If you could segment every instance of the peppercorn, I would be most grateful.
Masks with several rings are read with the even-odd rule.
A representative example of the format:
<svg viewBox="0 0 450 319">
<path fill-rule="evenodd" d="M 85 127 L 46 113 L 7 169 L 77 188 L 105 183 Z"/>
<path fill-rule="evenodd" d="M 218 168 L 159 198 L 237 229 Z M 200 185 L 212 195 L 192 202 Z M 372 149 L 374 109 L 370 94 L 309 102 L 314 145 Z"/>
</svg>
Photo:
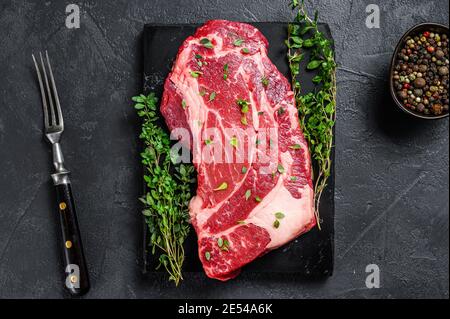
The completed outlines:
<svg viewBox="0 0 450 319">
<path fill-rule="evenodd" d="M 444 57 L 445 55 L 445 53 L 441 50 L 437 50 L 435 54 L 436 58 L 440 59 Z"/>
<path fill-rule="evenodd" d="M 432 110 L 435 115 L 439 115 L 441 114 L 443 110 L 443 106 L 439 104 L 435 103 L 437 104 L 435 104 L 432 106 Z"/>
<path fill-rule="evenodd" d="M 449 74 L 449 69 L 447 67 L 443 66 L 438 69 L 439 73 L 441 76 L 445 76 Z"/>
<path fill-rule="evenodd" d="M 397 91 L 398 96 L 403 100 L 407 99 L 408 95 L 407 96 L 407 92 L 406 90 L 402 90 L 398 92 Z"/>
<path fill-rule="evenodd" d="M 418 66 L 418 71 L 422 72 L 420 73 L 425 73 L 427 71 L 428 67 L 426 65 L 422 64 Z"/>
<path fill-rule="evenodd" d="M 423 88 L 426 84 L 426 83 L 425 79 L 421 78 L 416 78 L 414 82 L 414 86 L 417 88 Z"/>
</svg>

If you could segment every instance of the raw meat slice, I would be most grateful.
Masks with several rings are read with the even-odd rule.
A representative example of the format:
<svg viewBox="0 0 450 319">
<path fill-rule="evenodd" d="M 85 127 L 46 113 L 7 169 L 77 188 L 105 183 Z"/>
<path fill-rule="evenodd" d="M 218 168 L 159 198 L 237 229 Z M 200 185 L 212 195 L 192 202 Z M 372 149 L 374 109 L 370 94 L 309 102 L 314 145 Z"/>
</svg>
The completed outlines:
<svg viewBox="0 0 450 319">
<path fill-rule="evenodd" d="M 199 255 L 207 276 L 224 281 L 237 276 L 243 266 L 269 251 L 283 245 L 309 230 L 316 225 L 313 206 L 313 194 L 310 157 L 307 144 L 300 128 L 293 94 L 289 83 L 268 58 L 268 41 L 255 27 L 248 24 L 221 20 L 211 20 L 198 29 L 194 35 L 186 39 L 180 48 L 171 72 L 167 78 L 161 106 L 161 111 L 170 130 L 191 149 L 198 176 L 197 195 L 190 201 L 190 217 L 198 237 Z"/>
</svg>

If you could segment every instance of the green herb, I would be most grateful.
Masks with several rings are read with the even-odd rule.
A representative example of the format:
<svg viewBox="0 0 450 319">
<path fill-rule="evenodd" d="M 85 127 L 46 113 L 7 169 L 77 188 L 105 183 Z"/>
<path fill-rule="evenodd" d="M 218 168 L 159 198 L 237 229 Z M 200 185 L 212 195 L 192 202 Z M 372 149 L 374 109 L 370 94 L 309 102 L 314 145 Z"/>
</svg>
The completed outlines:
<svg viewBox="0 0 450 319">
<path fill-rule="evenodd" d="M 237 221 L 237 224 L 242 225 L 246 224 L 246 222 L 244 221 Z"/>
<path fill-rule="evenodd" d="M 290 7 L 297 13 L 294 22 L 288 25 L 288 38 L 286 42 L 288 47 L 288 60 L 296 103 L 299 113 L 300 123 L 305 137 L 308 142 L 311 155 L 316 164 L 313 168 L 315 214 L 319 230 L 321 222 L 319 212 L 321 196 L 327 185 L 332 165 L 331 156 L 333 145 L 333 128 L 335 124 L 336 106 L 336 64 L 332 44 L 318 28 L 318 13 L 316 12 L 313 19 L 309 17 L 303 1 L 293 0 Z M 298 77 L 300 70 L 300 61 L 304 58 L 306 50 L 311 54 L 307 65 L 308 69 L 317 73 L 312 82 L 318 85 L 315 91 L 303 95 Z"/>
<path fill-rule="evenodd" d="M 205 254 L 205 259 L 208 261 L 210 261 L 211 257 L 211 253 L 208 251 L 206 251 Z"/>
<path fill-rule="evenodd" d="M 285 171 L 284 166 L 283 168 L 282 164 L 278 164 L 277 171 L 281 174 L 283 174 Z"/>
<path fill-rule="evenodd" d="M 242 39 L 236 39 L 233 43 L 234 46 L 238 47 L 242 46 L 242 45 L 244 42 L 244 40 Z"/>
<path fill-rule="evenodd" d="M 250 106 L 249 102 L 243 99 L 238 99 L 236 102 L 238 106 L 240 106 L 242 114 L 243 112 L 244 114 L 249 112 L 249 104 Z"/>
<path fill-rule="evenodd" d="M 223 242 L 223 246 L 221 248 L 222 251 L 229 251 L 229 241 L 226 239 L 224 239 Z"/>
<path fill-rule="evenodd" d="M 243 166 L 241 171 L 243 175 L 244 174 L 247 173 L 248 170 L 247 167 Z"/>
<path fill-rule="evenodd" d="M 202 91 L 201 89 L 199 93 L 201 97 L 202 95 L 202 97 L 206 95 L 206 93 L 207 93 L 205 89 L 202 89 Z"/>
<path fill-rule="evenodd" d="M 201 44 L 205 47 L 209 49 L 212 49 L 214 46 L 210 40 L 211 39 L 206 38 L 202 38 L 200 41 Z"/>
<path fill-rule="evenodd" d="M 277 111 L 278 115 L 281 115 L 285 113 L 285 109 L 282 107 L 280 107 Z"/>
<path fill-rule="evenodd" d="M 208 145 L 212 144 L 212 141 L 210 139 L 206 139 L 205 142 L 206 145 Z"/>
<path fill-rule="evenodd" d="M 136 103 L 134 107 L 136 110 L 141 110 L 145 108 L 145 105 L 142 103 Z"/>
<path fill-rule="evenodd" d="M 250 189 L 246 191 L 245 195 L 245 199 L 248 200 L 250 198 L 251 194 L 251 190 Z"/>
<path fill-rule="evenodd" d="M 244 125 L 248 125 L 247 119 L 245 115 L 241 118 L 241 123 Z"/>
<path fill-rule="evenodd" d="M 264 111 L 259 111 L 258 114 L 259 116 L 264 115 Z"/>
<path fill-rule="evenodd" d="M 186 102 L 183 98 L 182 103 L 182 108 L 185 109 L 186 109 L 187 105 L 186 106 Z"/>
<path fill-rule="evenodd" d="M 227 80 L 228 76 L 228 72 L 229 68 L 228 64 L 225 64 L 223 68 L 224 73 L 223 76 L 224 80 Z"/>
<path fill-rule="evenodd" d="M 255 141 L 256 146 L 260 145 L 261 144 L 261 140 L 257 139 L 256 138 L 256 143 Z"/>
<path fill-rule="evenodd" d="M 297 150 L 301 149 L 301 145 L 297 144 L 293 144 L 295 145 L 291 145 L 290 148 L 294 150 Z"/>
<path fill-rule="evenodd" d="M 235 148 L 237 148 L 238 144 L 238 141 L 236 137 L 234 135 L 230 140 L 229 142 L 230 144 L 231 145 Z"/>
<path fill-rule="evenodd" d="M 260 202 L 262 201 L 260 197 L 259 196 L 255 196 L 255 201 L 259 203 Z"/>
<path fill-rule="evenodd" d="M 144 179 L 146 186 L 146 193 L 139 199 L 144 205 L 143 213 L 150 233 L 149 244 L 154 255 L 159 250 L 159 264 L 157 268 L 163 266 L 169 274 L 169 279 L 174 281 L 177 286 L 182 279 L 182 266 L 185 258 L 183 244 L 190 230 L 188 204 L 191 198 L 190 187 L 194 180 L 194 169 L 192 165 L 179 164 L 175 165 L 172 161 L 170 137 L 158 123 L 159 118 L 157 114 L 158 100 L 153 92 L 147 96 L 141 95 L 133 97 L 138 115 L 143 119 L 140 137 L 146 147 L 140 155 L 145 172 Z"/>
<path fill-rule="evenodd" d="M 242 48 L 241 52 L 245 54 L 249 54 L 250 52 L 248 48 Z"/>
<path fill-rule="evenodd" d="M 277 212 L 276 214 L 275 212 L 275 217 L 278 219 L 282 219 L 286 216 L 281 212 Z"/>
<path fill-rule="evenodd" d="M 269 80 L 265 75 L 261 80 L 262 85 L 267 88 L 269 84 Z"/>
<path fill-rule="evenodd" d="M 204 74 L 200 71 L 191 71 L 190 74 L 192 77 L 197 78 L 202 74 Z"/>
<path fill-rule="evenodd" d="M 274 228 L 278 229 L 280 225 L 280 221 L 278 219 L 274 221 L 273 226 Z"/>
<path fill-rule="evenodd" d="M 292 181 L 296 181 L 299 179 L 295 176 L 293 176 L 289 179 Z"/>
<path fill-rule="evenodd" d="M 216 92 L 211 92 L 209 97 L 209 101 L 211 102 L 215 100 L 216 96 Z"/>
<path fill-rule="evenodd" d="M 318 68 L 323 62 L 324 61 L 318 60 L 313 60 L 308 63 L 307 68 L 309 70 L 314 70 Z"/>
<path fill-rule="evenodd" d="M 219 248 L 223 247 L 224 242 L 222 238 L 220 238 L 222 237 L 218 238 L 217 243 Z"/>
<path fill-rule="evenodd" d="M 203 59 L 203 57 L 201 55 L 197 54 L 195 54 L 195 58 L 198 59 Z"/>
<path fill-rule="evenodd" d="M 222 183 L 222 184 L 215 189 L 213 190 L 215 191 L 219 191 L 226 190 L 228 188 L 228 184 L 225 182 Z"/>
</svg>

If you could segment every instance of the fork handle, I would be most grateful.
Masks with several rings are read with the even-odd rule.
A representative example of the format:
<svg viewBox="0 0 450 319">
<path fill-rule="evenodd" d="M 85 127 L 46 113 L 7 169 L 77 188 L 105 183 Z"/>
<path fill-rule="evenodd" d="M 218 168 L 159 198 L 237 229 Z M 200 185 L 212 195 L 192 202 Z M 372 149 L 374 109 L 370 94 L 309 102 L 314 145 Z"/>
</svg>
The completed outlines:
<svg viewBox="0 0 450 319">
<path fill-rule="evenodd" d="M 56 187 L 59 215 L 63 240 L 62 247 L 64 254 L 64 267 L 66 274 L 65 285 L 72 296 L 80 296 L 86 293 L 90 287 L 88 272 L 82 244 L 74 203 L 70 182 L 60 184 L 57 184 Z"/>
</svg>

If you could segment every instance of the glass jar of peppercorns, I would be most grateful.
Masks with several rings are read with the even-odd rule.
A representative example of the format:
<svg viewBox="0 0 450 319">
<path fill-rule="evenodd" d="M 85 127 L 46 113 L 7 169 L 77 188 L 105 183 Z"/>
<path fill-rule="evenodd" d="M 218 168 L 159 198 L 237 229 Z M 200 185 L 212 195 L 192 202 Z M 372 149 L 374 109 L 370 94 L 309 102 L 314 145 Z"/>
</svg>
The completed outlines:
<svg viewBox="0 0 450 319">
<path fill-rule="evenodd" d="M 449 83 L 449 43 L 448 28 L 439 25 L 431 24 L 422 24 L 411 29 L 402 39 L 397 47 L 391 68 L 391 92 L 399 105 L 403 109 L 409 113 L 425 118 L 434 118 L 447 116 L 449 112 L 449 99 L 448 95 Z"/>
</svg>

